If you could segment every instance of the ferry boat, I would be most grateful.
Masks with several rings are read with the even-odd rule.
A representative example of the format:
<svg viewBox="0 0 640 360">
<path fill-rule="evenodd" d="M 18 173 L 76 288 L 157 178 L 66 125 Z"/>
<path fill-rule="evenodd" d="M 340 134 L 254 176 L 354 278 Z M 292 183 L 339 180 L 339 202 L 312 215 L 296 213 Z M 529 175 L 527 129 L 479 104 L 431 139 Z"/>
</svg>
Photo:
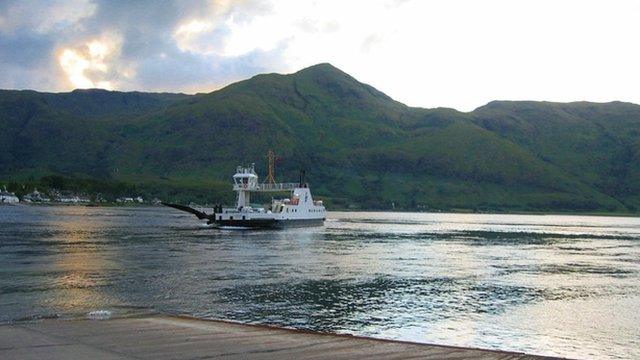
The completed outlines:
<svg viewBox="0 0 640 360">
<path fill-rule="evenodd" d="M 208 224 L 224 229 L 305 227 L 314 226 L 322 226 L 326 217 L 326 210 L 321 200 L 314 201 L 308 185 L 304 181 L 304 172 L 301 172 L 299 183 L 277 183 L 273 182 L 259 183 L 254 164 L 248 167 L 238 166 L 233 177 L 233 189 L 237 194 L 237 202 L 234 208 L 215 206 L 212 213 L 208 214 L 202 211 L 183 205 L 167 203 L 162 203 L 163 205 L 194 214 L 201 220 L 206 219 Z M 288 192 L 290 197 L 281 199 L 273 199 L 269 207 L 253 207 L 250 203 L 252 193 L 263 193 L 265 192 Z"/>
</svg>

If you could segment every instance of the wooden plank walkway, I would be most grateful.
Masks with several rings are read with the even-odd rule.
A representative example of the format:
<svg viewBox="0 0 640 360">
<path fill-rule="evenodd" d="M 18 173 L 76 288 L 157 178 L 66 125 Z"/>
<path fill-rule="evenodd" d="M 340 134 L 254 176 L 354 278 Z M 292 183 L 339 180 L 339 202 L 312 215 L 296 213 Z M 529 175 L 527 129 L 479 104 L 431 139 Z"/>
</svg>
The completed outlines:
<svg viewBox="0 0 640 360">
<path fill-rule="evenodd" d="M 420 344 L 340 335 L 323 334 L 261 326 L 245 325 L 220 321 L 199 320 L 185 317 L 159 316 L 145 316 L 102 320 L 47 320 L 0 325 L 0 359 L 213 359 L 217 358 L 230 359 L 401 359 L 419 358 L 426 359 L 545 359 L 541 357 L 517 353 Z"/>
</svg>

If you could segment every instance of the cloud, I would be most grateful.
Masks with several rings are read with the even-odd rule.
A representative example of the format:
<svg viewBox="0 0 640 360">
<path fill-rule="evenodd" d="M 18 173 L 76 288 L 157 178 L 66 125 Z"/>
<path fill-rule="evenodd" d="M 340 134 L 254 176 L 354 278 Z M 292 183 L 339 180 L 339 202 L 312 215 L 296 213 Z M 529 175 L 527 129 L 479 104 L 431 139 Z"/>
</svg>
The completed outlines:
<svg viewBox="0 0 640 360">
<path fill-rule="evenodd" d="M 229 32 L 225 29 L 216 28 L 211 21 L 192 19 L 177 27 L 173 34 L 173 38 L 179 50 L 183 52 L 189 52 L 197 54 L 222 54 L 225 45 L 224 41 L 225 37 Z"/>
<path fill-rule="evenodd" d="M 155 1 L 145 0 L 135 2 L 102 0 L 94 1 L 25 2 L 17 1 L 2 3 L 0 7 L 0 68 L 0 88 L 32 88 L 49 91 L 57 91 L 91 87 L 125 90 L 199 91 L 216 89 L 230 82 L 254 75 L 256 71 L 272 70 L 268 67 L 278 63 L 280 47 L 276 46 L 265 51 L 253 47 L 237 54 L 226 53 L 231 27 L 248 22 L 255 16 L 269 10 L 268 6 L 250 1 L 166 1 L 161 4 Z"/>
<path fill-rule="evenodd" d="M 184 53 L 178 52 L 171 54 L 163 54 L 142 60 L 137 65 L 136 84 L 144 84 L 145 88 L 157 91 L 166 91 L 170 92 L 181 91 L 189 93 L 207 92 L 235 81 L 249 77 L 259 73 L 270 72 L 275 68 L 284 68 L 285 64 L 281 62 L 281 48 L 277 48 L 270 51 L 256 50 L 238 57 L 227 57 L 215 55 L 206 55 L 188 52 Z"/>
<path fill-rule="evenodd" d="M 0 3 L 0 33 L 7 33 L 27 29 L 39 34 L 45 34 L 54 31 L 78 30 L 77 25 L 94 14 L 96 7 L 90 0 L 53 0 L 44 2 L 35 0 L 10 0 Z"/>
<path fill-rule="evenodd" d="M 172 0 L 156 1 L 94 0 L 38 1 L 0 1 L 0 87 L 60 91 L 81 87 L 102 87 L 126 90 L 190 92 L 209 91 L 262 72 L 291 72 L 317 63 L 328 62 L 412 106 L 449 106 L 468 111 L 493 99 L 625 101 L 640 102 L 636 88 L 640 80 L 640 50 L 633 45 L 640 30 L 640 3 L 630 0 L 611 2 L 592 0 L 569 0 L 559 3 L 549 0 L 487 0 L 483 2 L 472 0 L 355 0 L 351 1 L 327 0 Z"/>
<path fill-rule="evenodd" d="M 58 51 L 58 62 L 70 86 L 74 88 L 102 88 L 110 90 L 117 88 L 121 79 L 129 79 L 133 78 L 135 74 L 135 70 L 123 65 L 123 61 L 119 61 L 122 40 L 118 35 L 106 34 L 99 37 L 91 39 L 78 46 L 71 48 L 64 48 Z"/>
<path fill-rule="evenodd" d="M 399 6 L 394 2 L 383 1 L 368 5 L 367 16 L 354 20 L 353 15 L 361 10 L 363 2 L 281 0 L 277 1 L 231 0 L 168 0 L 159 5 L 156 1 L 76 0 L 72 2 L 12 2 L 3 4 L 6 15 L 0 18 L 0 45 L 3 50 L 0 56 L 0 66 L 13 69 L 0 79 L 0 87 L 33 88 L 52 91 L 69 90 L 79 87 L 100 87 L 125 90 L 178 91 L 201 91 L 212 90 L 260 72 L 288 72 L 320 62 L 330 61 L 349 67 L 348 58 L 359 59 L 361 48 L 371 53 L 383 37 L 370 29 L 383 21 L 385 13 Z"/>
</svg>

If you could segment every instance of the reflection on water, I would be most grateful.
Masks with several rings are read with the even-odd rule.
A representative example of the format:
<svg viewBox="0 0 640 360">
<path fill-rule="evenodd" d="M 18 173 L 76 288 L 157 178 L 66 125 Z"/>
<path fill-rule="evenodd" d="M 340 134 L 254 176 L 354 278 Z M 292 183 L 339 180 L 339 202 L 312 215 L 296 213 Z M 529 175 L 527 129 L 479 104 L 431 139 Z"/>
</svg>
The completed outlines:
<svg viewBox="0 0 640 360">
<path fill-rule="evenodd" d="M 189 314 L 205 318 L 220 318 L 333 332 L 358 334 L 423 342 L 491 348 L 582 358 L 640 358 L 640 218 L 565 216 L 362 213 L 331 213 L 325 227 L 276 231 L 220 231 L 201 226 L 191 216 L 163 208 L 110 208 L 18 206 L 0 208 L 0 321 L 53 316 L 83 316 L 92 311 L 105 310 L 117 313 L 152 311 Z"/>
<path fill-rule="evenodd" d="M 52 222 L 51 227 L 59 237 L 60 241 L 57 245 L 59 251 L 57 256 L 50 258 L 51 278 L 53 289 L 51 296 L 41 297 L 39 306 L 52 308 L 59 312 L 72 312 L 76 309 L 90 307 L 98 303 L 110 303 L 107 292 L 100 291 L 100 287 L 108 285 L 108 280 L 103 275 L 110 266 L 111 261 L 101 256 L 92 238 L 94 233 L 103 229 L 105 225 L 101 217 L 91 215 L 87 207 L 65 207 L 58 209 L 63 216 L 67 215 L 66 219 Z"/>
</svg>

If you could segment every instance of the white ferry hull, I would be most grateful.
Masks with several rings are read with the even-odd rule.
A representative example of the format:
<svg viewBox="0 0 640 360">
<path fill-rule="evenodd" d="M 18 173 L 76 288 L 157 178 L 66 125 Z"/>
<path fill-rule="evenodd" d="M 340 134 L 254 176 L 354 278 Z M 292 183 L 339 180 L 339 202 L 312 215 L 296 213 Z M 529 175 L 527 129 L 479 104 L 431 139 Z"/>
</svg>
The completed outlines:
<svg viewBox="0 0 640 360">
<path fill-rule="evenodd" d="M 238 220 L 216 220 L 213 225 L 222 229 L 254 229 L 258 228 L 267 229 L 276 229 L 300 227 L 309 227 L 324 226 L 324 219 L 318 219 L 260 219 Z"/>
</svg>

